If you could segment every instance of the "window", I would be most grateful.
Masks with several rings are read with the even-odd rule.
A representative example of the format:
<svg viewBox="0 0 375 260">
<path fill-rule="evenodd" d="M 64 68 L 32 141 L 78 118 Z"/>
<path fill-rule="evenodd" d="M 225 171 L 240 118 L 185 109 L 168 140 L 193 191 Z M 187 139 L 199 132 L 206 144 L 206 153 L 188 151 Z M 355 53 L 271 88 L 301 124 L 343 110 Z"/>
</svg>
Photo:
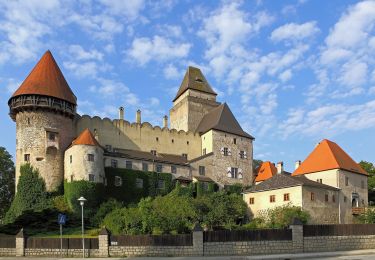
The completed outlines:
<svg viewBox="0 0 375 260">
<path fill-rule="evenodd" d="M 156 139 L 157 143 L 159 140 L 159 138 L 157 136 Z"/>
<path fill-rule="evenodd" d="M 126 169 L 132 169 L 132 161 L 127 160 L 126 163 L 126 167 L 125 165 Z"/>
<path fill-rule="evenodd" d="M 174 143 L 174 139 L 170 140 L 173 142 L 171 143 Z"/>
<path fill-rule="evenodd" d="M 322 183 L 322 179 L 317 179 L 317 181 L 318 183 Z"/>
<path fill-rule="evenodd" d="M 71 183 L 74 179 L 74 176 L 73 175 L 69 176 L 71 177 L 70 180 L 71 178 Z"/>
<path fill-rule="evenodd" d="M 205 174 L 205 166 L 199 166 L 199 175 L 204 176 Z"/>
<path fill-rule="evenodd" d="M 228 148 L 226 147 L 224 147 L 223 154 L 224 156 L 228 156 L 229 152 L 228 154 Z"/>
<path fill-rule="evenodd" d="M 182 156 L 183 157 L 187 159 L 188 155 L 185 153 L 183 153 Z"/>
<path fill-rule="evenodd" d="M 122 186 L 122 178 L 119 176 L 115 176 L 114 183 L 114 185 L 118 187 L 121 186 Z"/>
<path fill-rule="evenodd" d="M 361 182 L 361 188 L 364 189 L 365 188 L 365 184 L 363 180 Z"/>
<path fill-rule="evenodd" d="M 111 150 L 112 152 L 112 146 L 110 145 L 105 145 L 105 149 L 110 152 Z"/>
<path fill-rule="evenodd" d="M 362 205 L 365 205 L 365 202 L 363 198 L 361 201 Z"/>
<path fill-rule="evenodd" d="M 313 201 L 315 200 L 315 195 L 312 191 L 311 194 L 311 198 L 310 196 L 312 202 Z"/>
<path fill-rule="evenodd" d="M 113 168 L 117 168 L 118 166 L 118 161 L 114 159 L 112 159 L 111 162 L 111 167 Z"/>
<path fill-rule="evenodd" d="M 332 195 L 332 202 L 335 202 L 335 195 Z"/>
<path fill-rule="evenodd" d="M 252 197 L 250 198 L 249 199 L 249 204 L 254 204 L 254 198 Z"/>
<path fill-rule="evenodd" d="M 270 202 L 273 203 L 275 202 L 275 195 L 270 195 Z"/>
<path fill-rule="evenodd" d="M 238 178 L 238 168 L 231 167 L 231 178 Z"/>
<path fill-rule="evenodd" d="M 243 159 L 245 158 L 245 152 L 244 151 L 240 151 L 240 158 Z"/>
<path fill-rule="evenodd" d="M 209 182 L 202 182 L 202 187 L 204 191 L 208 191 L 209 184 L 207 183 Z"/>
<path fill-rule="evenodd" d="M 344 202 L 348 201 L 347 200 L 347 197 L 345 195 L 344 197 Z"/>
<path fill-rule="evenodd" d="M 325 202 L 328 202 L 328 194 L 325 194 Z"/>
<path fill-rule="evenodd" d="M 289 201 L 290 199 L 289 193 L 285 193 L 287 194 L 284 194 L 284 201 Z"/>
<path fill-rule="evenodd" d="M 143 188 L 143 179 L 139 178 L 136 178 L 136 187 L 139 188 Z"/>
<path fill-rule="evenodd" d="M 72 155 L 70 155 L 70 163 L 72 163 Z"/>
<path fill-rule="evenodd" d="M 51 141 L 55 141 L 56 139 L 56 133 L 52 132 L 47 132 L 48 140 Z"/>
<path fill-rule="evenodd" d="M 236 144 L 236 138 L 234 138 L 233 141 L 234 144 Z"/>
<path fill-rule="evenodd" d="M 24 154 L 24 161 L 29 162 L 30 162 L 30 154 Z"/>
<path fill-rule="evenodd" d="M 187 145 L 189 145 L 189 141 L 187 141 Z"/>
<path fill-rule="evenodd" d="M 158 180 L 158 189 L 164 189 L 165 184 L 164 180 Z"/>
<path fill-rule="evenodd" d="M 147 172 L 148 170 L 148 163 L 143 162 L 142 165 L 142 170 Z"/>
<path fill-rule="evenodd" d="M 95 175 L 94 174 L 90 174 L 88 175 L 89 179 L 90 182 L 94 182 L 95 180 Z"/>
<path fill-rule="evenodd" d="M 88 161 L 89 161 L 93 162 L 94 160 L 94 155 L 92 154 L 88 154 L 88 158 L 87 156 Z"/>
<path fill-rule="evenodd" d="M 171 169 L 171 173 L 176 174 L 177 173 L 177 169 L 175 165 L 174 167 L 172 164 Z"/>
<path fill-rule="evenodd" d="M 347 177 L 345 177 L 345 186 L 348 186 L 349 184 L 349 178 Z"/>
<path fill-rule="evenodd" d="M 163 168 L 162 164 L 157 164 L 156 167 L 156 172 L 160 173 L 161 171 L 162 173 Z"/>
<path fill-rule="evenodd" d="M 155 156 L 156 156 L 156 150 L 151 150 L 151 154 Z"/>
<path fill-rule="evenodd" d="M 203 155 L 206 155 L 206 148 L 204 148 L 203 151 Z"/>
</svg>

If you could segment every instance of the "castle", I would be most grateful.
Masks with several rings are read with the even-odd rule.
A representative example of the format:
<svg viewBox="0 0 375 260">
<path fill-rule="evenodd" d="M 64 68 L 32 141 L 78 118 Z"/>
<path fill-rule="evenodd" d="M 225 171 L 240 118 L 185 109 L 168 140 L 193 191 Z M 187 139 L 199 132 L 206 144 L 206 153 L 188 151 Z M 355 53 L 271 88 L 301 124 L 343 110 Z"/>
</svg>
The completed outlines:
<svg viewBox="0 0 375 260">
<path fill-rule="evenodd" d="M 253 144 L 254 138 L 243 130 L 226 103 L 222 104 L 216 101 L 216 94 L 200 70 L 193 67 L 188 68 L 178 91 L 173 101 L 173 106 L 170 110 L 170 127 L 168 127 L 168 116 L 163 117 L 163 127 L 155 126 L 141 120 L 141 110 L 136 111 L 136 122 L 131 123 L 124 118 L 124 107 L 119 107 L 119 118 L 114 120 L 77 114 L 77 99 L 64 77 L 50 51 L 47 51 L 8 101 L 10 116 L 16 123 L 16 185 L 20 174 L 20 166 L 27 162 L 38 169 L 49 191 L 55 190 L 63 181 L 85 180 L 100 183 L 106 183 L 104 167 L 115 167 L 156 172 L 171 173 L 174 179 L 187 183 L 194 181 L 215 182 L 221 187 L 238 183 L 248 185 L 253 182 Z M 116 186 L 121 185 L 121 180 L 116 180 Z"/>
</svg>

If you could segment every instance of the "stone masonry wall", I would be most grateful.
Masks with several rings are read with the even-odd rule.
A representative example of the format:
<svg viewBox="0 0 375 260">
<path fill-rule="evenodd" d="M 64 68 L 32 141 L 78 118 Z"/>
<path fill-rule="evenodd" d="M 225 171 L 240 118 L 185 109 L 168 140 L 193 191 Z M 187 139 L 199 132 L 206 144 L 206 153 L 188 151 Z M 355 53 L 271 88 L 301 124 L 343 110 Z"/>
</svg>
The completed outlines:
<svg viewBox="0 0 375 260">
<path fill-rule="evenodd" d="M 129 256 L 193 256 L 197 255 L 193 247 L 194 246 L 109 246 L 109 254 L 111 257 L 116 256 L 116 257 Z"/>
<path fill-rule="evenodd" d="M 62 253 L 60 249 L 52 249 L 32 248 L 26 248 L 25 251 L 25 256 L 39 256 L 60 257 L 60 256 L 67 257 L 82 257 L 83 253 L 82 254 L 82 249 L 64 249 L 63 248 Z M 96 257 L 100 256 L 99 249 L 91 249 L 87 250 L 86 248 L 85 252 L 85 256 L 88 257 Z"/>
<path fill-rule="evenodd" d="M 249 241 L 245 242 L 216 242 L 204 243 L 204 256 L 225 255 L 245 255 L 268 254 L 274 254 L 289 253 L 293 251 L 293 245 L 292 241 Z"/>
<path fill-rule="evenodd" d="M 16 254 L 16 249 L 14 248 L 0 248 L 0 256 L 15 256 Z"/>
<path fill-rule="evenodd" d="M 375 235 L 365 235 L 363 236 L 324 236 L 308 237 L 304 237 L 304 252 L 312 252 L 333 251 L 351 250 L 370 249 L 375 249 Z"/>
</svg>

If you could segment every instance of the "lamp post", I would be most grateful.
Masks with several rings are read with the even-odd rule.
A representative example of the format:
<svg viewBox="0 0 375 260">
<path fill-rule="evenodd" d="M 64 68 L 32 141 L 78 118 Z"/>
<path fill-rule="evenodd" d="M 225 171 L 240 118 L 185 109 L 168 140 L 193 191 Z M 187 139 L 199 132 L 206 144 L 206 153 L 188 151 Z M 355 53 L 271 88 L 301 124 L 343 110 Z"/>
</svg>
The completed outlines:
<svg viewBox="0 0 375 260">
<path fill-rule="evenodd" d="M 88 201 L 83 197 L 82 196 L 77 200 L 80 202 L 81 208 L 82 225 L 82 237 L 83 253 L 83 258 L 85 258 L 85 253 L 84 236 L 84 217 L 83 210 L 85 201 Z"/>
</svg>

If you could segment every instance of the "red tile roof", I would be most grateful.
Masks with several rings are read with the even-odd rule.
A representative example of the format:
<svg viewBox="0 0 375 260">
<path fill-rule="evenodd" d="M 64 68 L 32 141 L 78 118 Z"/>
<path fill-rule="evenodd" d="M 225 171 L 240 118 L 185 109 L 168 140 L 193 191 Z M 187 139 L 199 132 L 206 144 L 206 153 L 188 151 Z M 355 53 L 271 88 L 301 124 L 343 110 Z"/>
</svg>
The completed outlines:
<svg viewBox="0 0 375 260">
<path fill-rule="evenodd" d="M 346 170 L 352 172 L 367 175 L 369 174 L 363 170 L 358 163 L 355 162 L 340 146 L 333 142 L 326 139 L 323 139 L 295 171 L 293 172 L 292 176 L 300 175 L 305 174 L 316 172 L 329 170 L 334 169 L 339 169 Z"/>
<path fill-rule="evenodd" d="M 100 145 L 93 135 L 89 129 L 85 129 L 72 143 L 72 145 L 87 145 L 100 146 Z"/>
<path fill-rule="evenodd" d="M 267 162 L 263 162 L 257 171 L 257 176 L 255 180 L 257 182 L 263 181 L 268 179 L 277 174 L 277 169 L 274 165 L 274 164 L 269 161 L 265 161 Z"/>
<path fill-rule="evenodd" d="M 13 97 L 30 94 L 34 94 L 55 97 L 69 102 L 76 105 L 76 98 L 74 94 L 70 88 L 61 71 L 50 51 L 47 51 L 42 57 L 25 80 L 12 96 Z"/>
</svg>

